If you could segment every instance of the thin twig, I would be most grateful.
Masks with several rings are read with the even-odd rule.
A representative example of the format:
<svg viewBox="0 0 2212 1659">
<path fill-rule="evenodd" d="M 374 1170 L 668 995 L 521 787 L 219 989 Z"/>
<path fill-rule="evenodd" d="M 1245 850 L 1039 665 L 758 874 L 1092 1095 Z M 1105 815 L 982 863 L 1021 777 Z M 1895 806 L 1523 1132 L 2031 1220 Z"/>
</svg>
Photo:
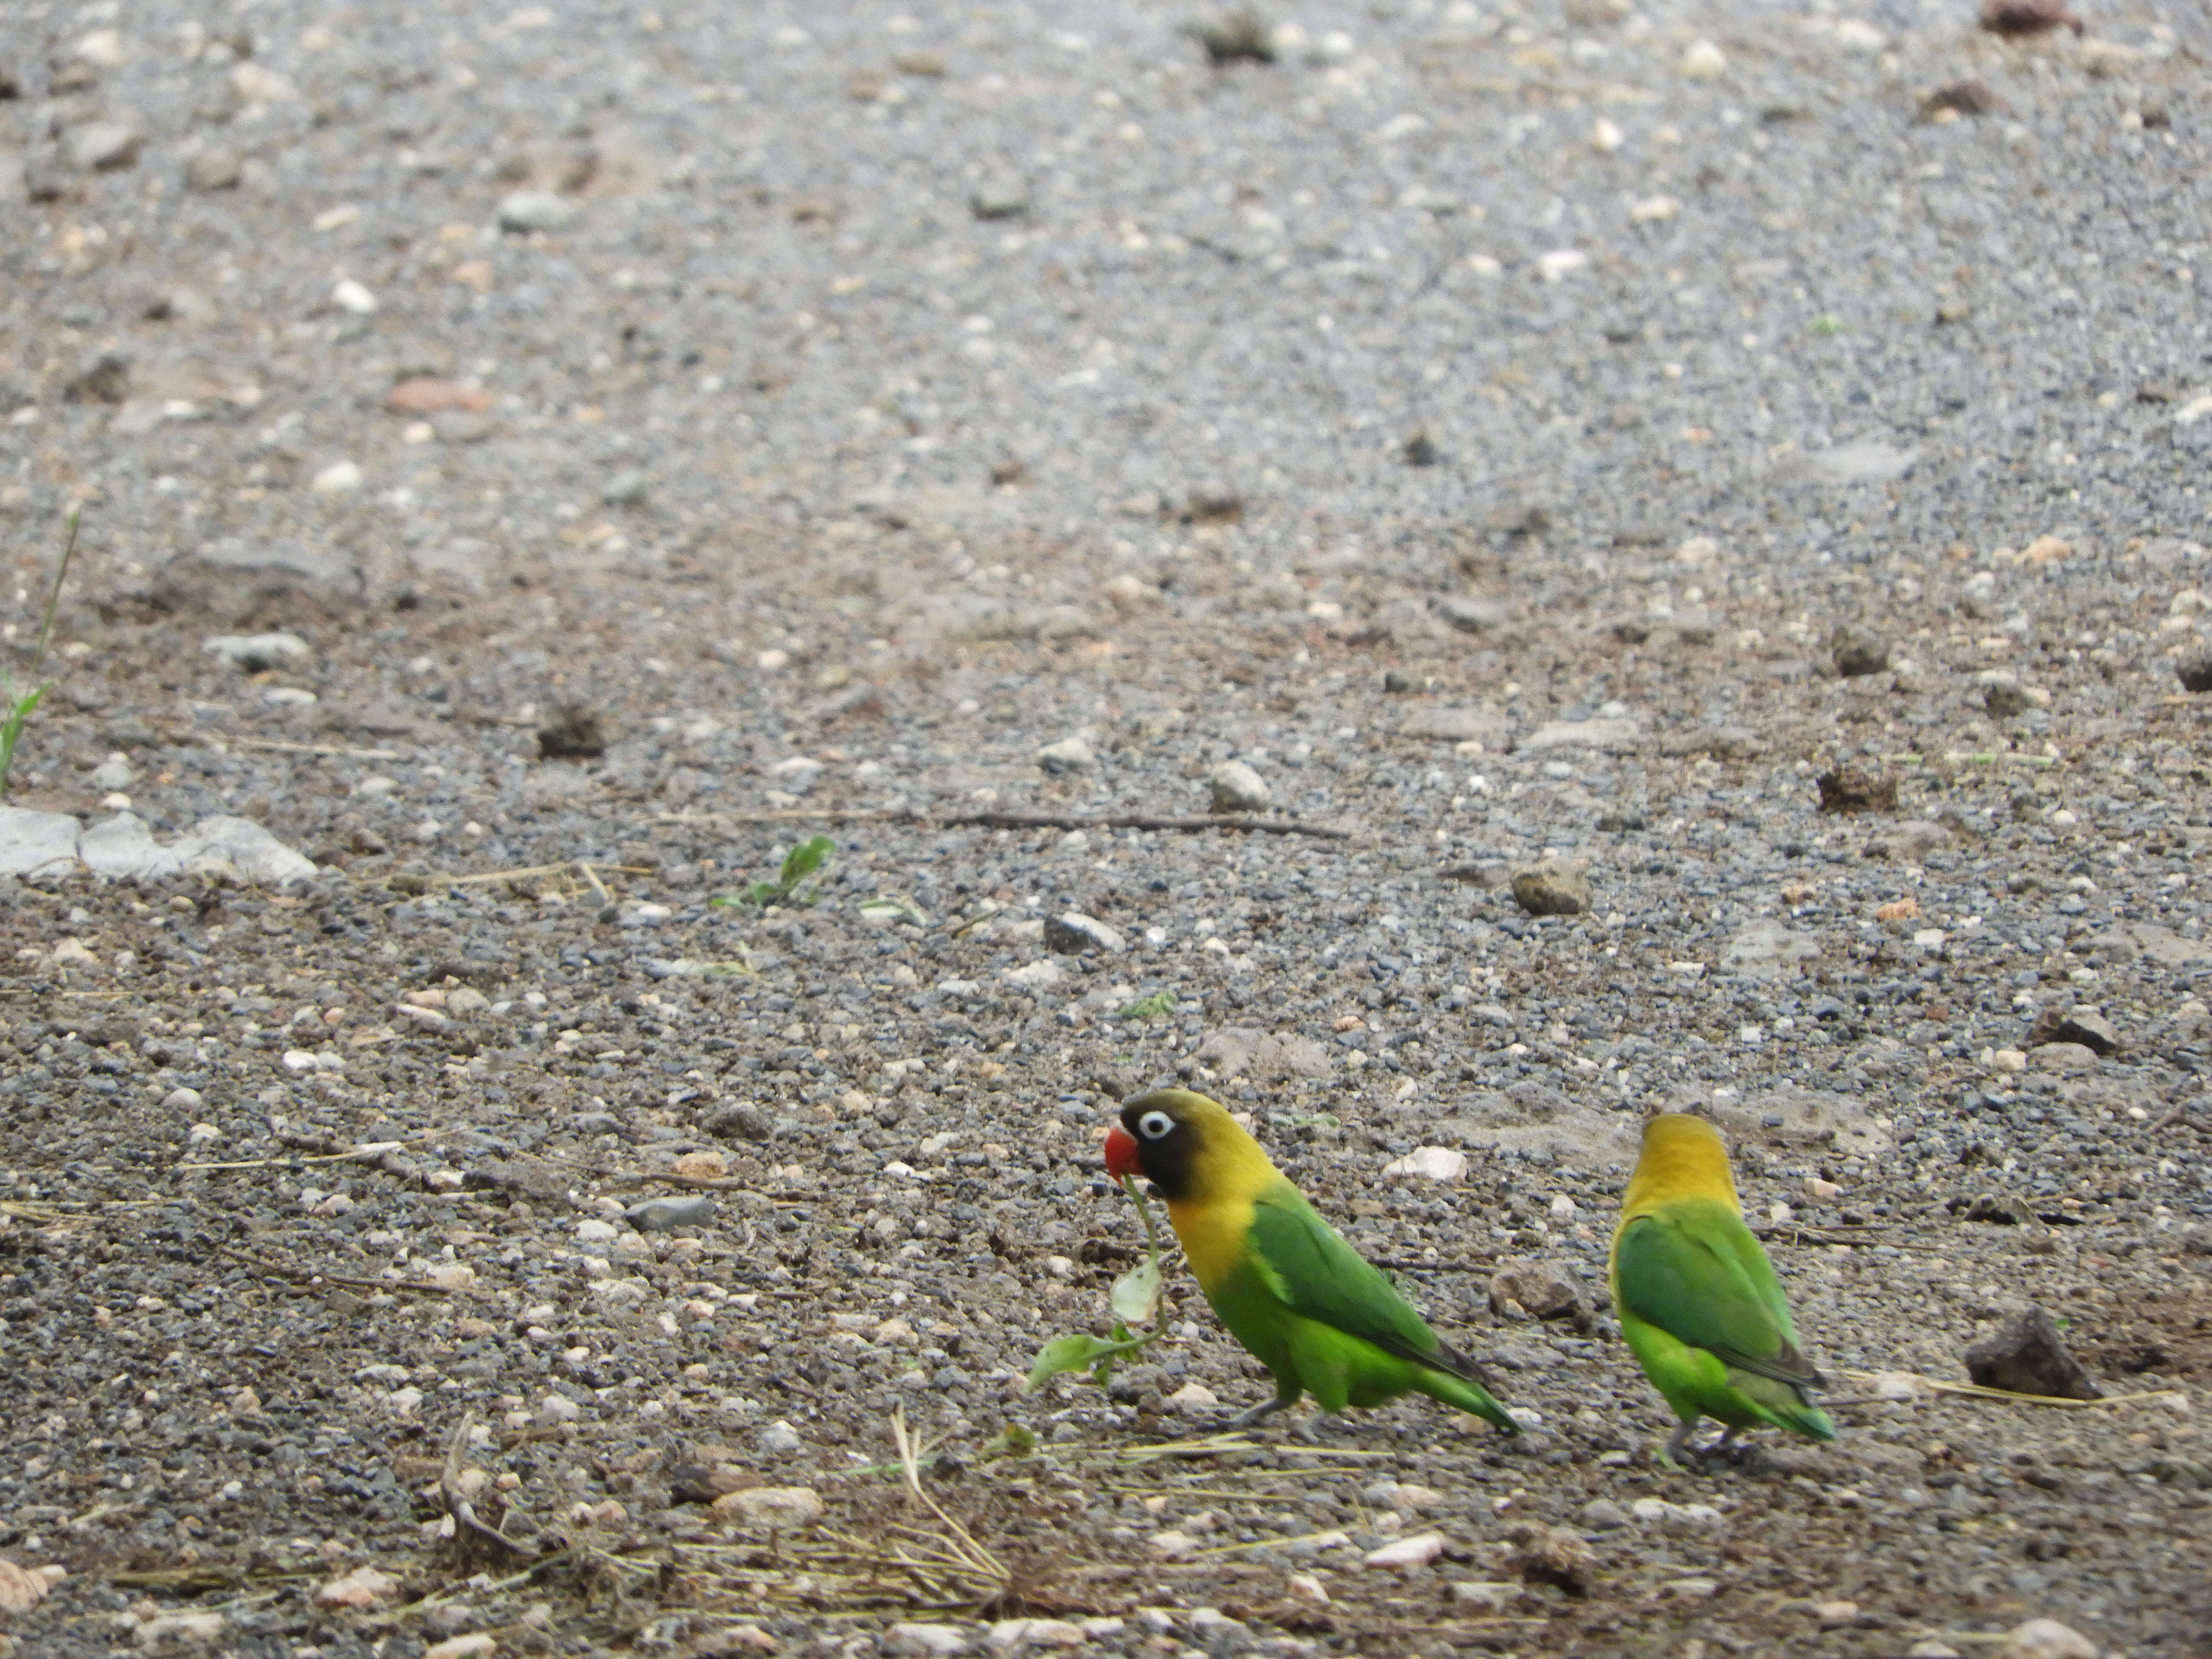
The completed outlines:
<svg viewBox="0 0 2212 1659">
<path fill-rule="evenodd" d="M 1310 836 L 1334 840 L 1351 840 L 1354 832 L 1340 827 L 1242 815 L 1164 817 L 1144 814 L 1093 815 L 993 811 L 938 816 L 934 822 L 944 827 L 972 825 L 1008 829 L 1053 829 L 1073 830 L 1133 829 L 1141 830 L 1181 832 L 1222 830 Z"/>
<path fill-rule="evenodd" d="M 534 1553 L 529 1547 L 512 1539 L 478 1518 L 471 1501 L 461 1488 L 462 1455 L 474 1423 L 472 1413 L 464 1412 L 449 1441 L 440 1477 L 440 1494 L 447 1511 L 458 1527 L 515 1555 L 526 1557 Z"/>
<path fill-rule="evenodd" d="M 342 1275 L 321 1270 L 298 1268 L 265 1261 L 234 1246 L 219 1243 L 217 1249 L 263 1275 L 287 1282 L 310 1285 L 325 1285 L 345 1289 L 381 1292 L 405 1291 L 434 1296 L 447 1296 L 453 1293 L 442 1286 L 416 1281 L 372 1279 Z"/>
<path fill-rule="evenodd" d="M 1351 840 L 1355 832 L 1339 827 L 1241 815 L 1160 816 L 1144 814 L 1085 815 L 989 811 L 944 814 L 903 809 L 848 810 L 799 810 L 754 812 L 666 813 L 654 814 L 652 822 L 690 824 L 763 825 L 793 823 L 881 823 L 943 827 L 977 826 L 1005 829 L 1119 830 L 1189 832 L 1223 830 Z"/>
<path fill-rule="evenodd" d="M 591 864 L 579 860 L 575 866 L 583 875 L 603 904 L 611 902 L 610 895 Z"/>
<path fill-rule="evenodd" d="M 311 744 L 282 740 L 234 737 L 228 741 L 234 747 L 332 757 L 345 757 L 383 761 L 397 761 L 405 758 L 404 751 L 377 749 L 359 749 L 339 745 Z"/>
<path fill-rule="evenodd" d="M 1844 1371 L 1840 1374 L 1857 1382 L 1878 1383 L 1884 1377 L 1905 1377 L 1929 1392 L 2020 1404 L 2074 1409 L 2093 1409 L 2162 1399 L 2188 1400 L 2186 1391 L 2179 1389 L 2160 1389 L 2087 1400 L 2036 1395 L 1929 1377 L 1917 1373 Z"/>
</svg>

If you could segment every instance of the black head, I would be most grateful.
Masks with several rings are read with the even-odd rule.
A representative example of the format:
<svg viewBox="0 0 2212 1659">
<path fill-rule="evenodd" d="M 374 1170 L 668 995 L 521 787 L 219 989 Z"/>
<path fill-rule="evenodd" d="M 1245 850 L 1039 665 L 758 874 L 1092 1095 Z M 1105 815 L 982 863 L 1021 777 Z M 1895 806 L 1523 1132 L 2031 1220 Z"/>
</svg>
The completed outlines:
<svg viewBox="0 0 2212 1659">
<path fill-rule="evenodd" d="M 1126 1103 L 1120 1115 L 1122 1129 L 1135 1144 L 1135 1159 L 1142 1172 L 1163 1198 L 1173 1202 L 1192 1195 L 1196 1182 L 1196 1164 L 1206 1148 L 1208 1117 L 1226 1115 L 1217 1103 L 1188 1091 L 1167 1090 L 1152 1092 Z"/>
</svg>

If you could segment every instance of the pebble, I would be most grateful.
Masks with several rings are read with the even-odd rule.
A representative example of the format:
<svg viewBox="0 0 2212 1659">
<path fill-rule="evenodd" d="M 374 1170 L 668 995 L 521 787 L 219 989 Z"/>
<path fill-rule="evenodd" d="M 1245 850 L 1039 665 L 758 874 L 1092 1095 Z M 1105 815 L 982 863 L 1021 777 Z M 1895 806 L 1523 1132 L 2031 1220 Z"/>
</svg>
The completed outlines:
<svg viewBox="0 0 2212 1659">
<path fill-rule="evenodd" d="M 1455 1182 L 1464 1178 L 1469 1164 L 1466 1154 L 1455 1149 L 1438 1146 L 1424 1146 L 1385 1165 L 1382 1174 L 1389 1178 L 1417 1178 L 1442 1182 Z"/>
<path fill-rule="evenodd" d="M 2060 1621 L 2047 1618 L 2037 1618 L 2021 1624 L 2007 1633 L 2003 1645 L 1996 1650 L 1996 1659 L 2099 1659 L 2099 1647 L 2084 1635 Z"/>
<path fill-rule="evenodd" d="M 1728 59 L 1719 46 L 1711 40 L 1699 39 L 1685 49 L 1679 62 L 1679 73 L 1685 78 L 1694 80 L 1715 80 L 1728 72 Z"/>
<path fill-rule="evenodd" d="M 1072 1648 L 1085 1645 L 1089 1635 L 1083 1627 L 1070 1621 L 1036 1618 L 1020 1618 L 994 1622 L 986 1638 L 987 1644 L 994 1650 L 1007 1653 L 1027 1648 Z"/>
<path fill-rule="evenodd" d="M 2184 688 L 2192 693 L 2212 691 L 2212 641 L 2190 647 L 2174 658 L 2175 672 Z"/>
<path fill-rule="evenodd" d="M 1198 1413 L 1213 1410 L 1220 1405 L 1218 1395 L 1200 1383 L 1191 1381 L 1165 1397 L 1162 1403 L 1169 1409 L 1188 1413 Z"/>
<path fill-rule="evenodd" d="M 367 1608 L 388 1601 L 399 1588 L 398 1579 L 372 1566 L 364 1565 L 325 1583 L 316 1589 L 313 1598 L 318 1605 L 331 1608 Z"/>
<path fill-rule="evenodd" d="M 1982 1386 L 2046 1397 L 2085 1400 L 2100 1399 L 2103 1394 L 2069 1349 L 2051 1316 L 2039 1306 L 2031 1305 L 2007 1318 L 1996 1331 L 1966 1347 L 1963 1357 L 1970 1379 Z"/>
<path fill-rule="evenodd" d="M 1030 210 L 1030 196 L 1025 183 L 1018 176 L 1006 174 L 992 177 L 978 186 L 970 195 L 970 210 L 978 220 L 998 221 L 1024 216 Z"/>
<path fill-rule="evenodd" d="M 352 314 L 364 316 L 373 314 L 379 309 L 379 301 L 375 295 L 363 284 L 351 278 L 344 278 L 337 283 L 332 290 L 331 300 L 338 307 Z"/>
<path fill-rule="evenodd" d="M 1581 1295 L 1574 1281 L 1561 1268 L 1553 1263 L 1515 1261 L 1504 1264 L 1490 1280 L 1487 1295 L 1492 1311 L 1504 1312 L 1510 1304 L 1540 1320 L 1575 1317 L 1583 1310 Z"/>
<path fill-rule="evenodd" d="M 112 754 L 88 774 L 88 781 L 94 787 L 103 791 L 117 791 L 125 789 L 140 775 L 126 757 L 120 754 Z"/>
<path fill-rule="evenodd" d="M 1860 1613 L 1859 1605 L 1851 1600 L 1838 1599 L 1821 1601 L 1815 1604 L 1813 1612 L 1817 1623 L 1824 1629 L 1845 1629 L 1856 1623 Z"/>
<path fill-rule="evenodd" d="M 1890 647 L 1886 638 L 1869 628 L 1853 623 L 1838 626 L 1831 639 L 1832 662 L 1838 674 L 1845 678 L 1861 678 L 1880 672 L 1890 665 Z"/>
<path fill-rule="evenodd" d="M 1090 771 L 1096 765 L 1096 757 L 1090 744 L 1080 737 L 1071 737 L 1044 746 L 1036 750 L 1034 757 L 1036 763 L 1049 775 L 1063 775 Z"/>
<path fill-rule="evenodd" d="M 1218 763 L 1209 774 L 1208 781 L 1214 813 L 1255 813 L 1264 811 L 1273 804 L 1273 794 L 1267 784 L 1251 766 L 1243 761 L 1231 760 Z"/>
<path fill-rule="evenodd" d="M 715 1499 L 710 1507 L 714 1513 L 743 1526 L 782 1529 L 802 1527 L 821 1517 L 826 1508 L 817 1491 L 804 1486 L 754 1487 L 731 1492 Z"/>
<path fill-rule="evenodd" d="M 640 1232 L 668 1231 L 684 1227 L 705 1227 L 712 1223 L 717 1210 L 713 1196 L 703 1193 L 684 1197 L 652 1199 L 632 1206 L 624 1212 L 630 1224 Z"/>
<path fill-rule="evenodd" d="M 1595 1531 L 1613 1530 L 1628 1526 L 1631 1519 L 1628 1511 L 1611 1499 L 1597 1498 L 1586 1504 L 1581 1512 L 1582 1523 L 1586 1528 Z"/>
<path fill-rule="evenodd" d="M 958 1627 L 946 1624 L 901 1622 L 891 1625 L 886 1633 L 886 1644 L 891 1653 L 909 1659 L 944 1659 L 967 1652 L 970 1644 L 968 1634 Z"/>
<path fill-rule="evenodd" d="M 780 1420 L 762 1430 L 755 1441 L 762 1453 L 772 1455 L 788 1455 L 802 1450 L 803 1441 L 789 1423 Z"/>
<path fill-rule="evenodd" d="M 137 159 L 142 139 L 132 126 L 112 121 L 91 121 L 67 128 L 62 137 L 63 154 L 70 165 L 82 171 L 113 171 L 132 167 Z"/>
<path fill-rule="evenodd" d="M 185 166 L 185 179 L 187 188 L 204 194 L 238 188 L 243 176 L 243 159 L 235 152 L 226 148 L 216 147 L 199 150 L 190 158 Z"/>
<path fill-rule="evenodd" d="M 1375 1549 L 1363 1559 L 1363 1566 L 1384 1568 L 1412 1568 L 1429 1565 L 1443 1557 L 1447 1547 L 1447 1540 L 1440 1533 L 1430 1532 L 1413 1535 Z"/>
<path fill-rule="evenodd" d="M 1637 1524 L 1676 1534 L 1696 1533 L 1720 1528 L 1726 1523 L 1720 1511 L 1710 1505 L 1700 1504 L 1681 1505 L 1653 1497 L 1636 1498 L 1630 1510 Z"/>
<path fill-rule="evenodd" d="M 581 1407 L 561 1394 L 548 1394 L 541 1399 L 537 1415 L 540 1423 L 550 1426 L 574 1422 L 581 1416 Z"/>
<path fill-rule="evenodd" d="M 1120 930 L 1085 913 L 1070 911 L 1046 919 L 1042 937 L 1048 950 L 1071 955 L 1122 953 L 1127 948 L 1127 940 Z"/>
<path fill-rule="evenodd" d="M 618 472 L 612 476 L 602 489 L 601 498 L 604 504 L 611 507 L 634 507 L 641 505 L 647 500 L 650 482 L 645 471 L 634 469 Z"/>
<path fill-rule="evenodd" d="M 1302 1573 L 1290 1575 L 1285 1582 L 1285 1592 L 1290 1599 L 1320 1606 L 1328 1605 L 1333 1599 L 1316 1575 Z"/>
<path fill-rule="evenodd" d="M 342 459 L 321 468 L 311 480 L 311 489 L 318 494 L 337 495 L 352 493 L 361 489 L 366 480 L 362 469 L 350 459 Z"/>
<path fill-rule="evenodd" d="M 521 191 L 503 197 L 496 208 L 499 228 L 513 234 L 550 233 L 564 228 L 576 219 L 580 209 L 574 200 L 548 191 Z"/>
<path fill-rule="evenodd" d="M 1525 866 L 1512 872 L 1510 884 L 1514 897 L 1523 910 L 1533 915 L 1575 915 L 1589 913 L 1593 902 L 1587 872 L 1577 866 L 1549 860 L 1534 866 Z"/>
</svg>

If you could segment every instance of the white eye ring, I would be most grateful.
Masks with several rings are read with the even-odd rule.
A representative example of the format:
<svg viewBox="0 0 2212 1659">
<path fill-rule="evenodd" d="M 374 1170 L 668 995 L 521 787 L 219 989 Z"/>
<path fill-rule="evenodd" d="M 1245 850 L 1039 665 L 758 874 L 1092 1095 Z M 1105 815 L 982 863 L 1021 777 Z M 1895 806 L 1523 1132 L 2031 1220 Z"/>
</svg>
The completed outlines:
<svg viewBox="0 0 2212 1659">
<path fill-rule="evenodd" d="M 1139 1119 L 1138 1126 L 1140 1132 L 1146 1139 L 1159 1139 L 1170 1133 L 1174 1127 L 1173 1120 L 1164 1111 L 1154 1110 L 1146 1114 Z"/>
</svg>

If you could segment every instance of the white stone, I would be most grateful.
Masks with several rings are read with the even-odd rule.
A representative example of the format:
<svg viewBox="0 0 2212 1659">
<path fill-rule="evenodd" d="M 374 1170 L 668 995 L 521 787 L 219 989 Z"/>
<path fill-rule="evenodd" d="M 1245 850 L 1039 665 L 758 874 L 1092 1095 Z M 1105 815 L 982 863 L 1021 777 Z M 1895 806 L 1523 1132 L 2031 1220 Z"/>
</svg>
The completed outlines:
<svg viewBox="0 0 2212 1659">
<path fill-rule="evenodd" d="M 1419 1178 L 1441 1182 L 1455 1182 L 1464 1177 L 1469 1163 L 1465 1154 L 1456 1150 L 1437 1146 L 1425 1146 L 1386 1165 L 1382 1174 L 1389 1178 Z"/>
<path fill-rule="evenodd" d="M 1215 1409 L 1219 1404 L 1218 1397 L 1202 1384 L 1192 1382 L 1186 1383 L 1171 1395 L 1166 1396 L 1163 1403 L 1170 1409 L 1189 1413 L 1196 1413 Z"/>
<path fill-rule="evenodd" d="M 556 193 L 544 191 L 524 191 L 512 193 L 500 200 L 496 214 L 501 229 L 519 234 L 556 231 L 568 226 L 580 211 L 575 203 Z"/>
<path fill-rule="evenodd" d="M 1701 39 L 1693 42 L 1684 51 L 1679 64 L 1679 72 L 1683 77 L 1694 80 L 1716 80 L 1728 70 L 1728 60 L 1719 46 L 1711 41 Z"/>
<path fill-rule="evenodd" d="M 1402 1539 L 1369 1553 L 1364 1559 L 1363 1565 L 1369 1567 L 1407 1568 L 1430 1565 L 1442 1557 L 1446 1548 L 1446 1540 L 1441 1533 L 1427 1532 Z"/>
<path fill-rule="evenodd" d="M 1997 1651 L 1996 1659 L 2099 1659 L 2100 1650 L 2094 1642 L 2071 1627 L 2051 1618 L 2034 1618 L 2009 1631 L 2003 1645 Z"/>
<path fill-rule="evenodd" d="M 744 1525 L 787 1528 L 809 1524 L 824 1514 L 824 1503 L 814 1489 L 800 1486 L 751 1488 L 727 1493 L 715 1499 L 712 1506 L 714 1512 Z"/>
<path fill-rule="evenodd" d="M 203 652 L 220 657 L 228 665 L 249 672 L 256 672 L 307 659 L 313 656 L 313 647 L 302 637 L 290 632 L 269 632 L 256 635 L 210 636 L 203 641 Z"/>
<path fill-rule="evenodd" d="M 1042 990 L 1059 983 L 1065 976 L 1064 970 L 1054 962 L 1046 957 L 1006 971 L 1003 976 L 1007 982 L 1028 990 Z"/>
<path fill-rule="evenodd" d="M 21 876 L 37 873 L 59 873 L 73 869 L 78 860 L 80 822 L 68 815 L 0 805 L 0 876 Z"/>
<path fill-rule="evenodd" d="M 1556 283 L 1588 266 L 1590 257 L 1582 250 L 1568 248 L 1551 251 L 1538 256 L 1536 268 L 1542 280 Z"/>
<path fill-rule="evenodd" d="M 364 482 L 364 473 L 358 465 L 348 459 L 327 465 L 316 473 L 311 483 L 312 489 L 319 494 L 332 495 L 352 493 L 362 488 Z"/>
<path fill-rule="evenodd" d="M 356 280 L 347 278 L 340 281 L 334 287 L 331 296 L 332 301 L 342 309 L 355 315 L 370 315 L 379 309 L 379 301 L 373 292 Z"/>
<path fill-rule="evenodd" d="M 1208 778 L 1212 809 L 1216 813 L 1249 813 L 1266 811 L 1272 804 L 1272 793 L 1267 784 L 1249 763 L 1239 760 L 1228 760 L 1212 767 Z"/>
<path fill-rule="evenodd" d="M 1599 153 L 1609 155 L 1620 149 L 1626 142 L 1626 136 L 1620 125 L 1601 115 L 1595 120 L 1589 131 L 1589 141 L 1591 148 Z"/>
<path fill-rule="evenodd" d="M 961 1628 L 947 1624 L 902 1622 L 892 1624 L 886 1634 L 886 1644 L 891 1653 L 909 1659 L 944 1659 L 966 1652 L 970 1645 L 968 1636 Z"/>
</svg>

